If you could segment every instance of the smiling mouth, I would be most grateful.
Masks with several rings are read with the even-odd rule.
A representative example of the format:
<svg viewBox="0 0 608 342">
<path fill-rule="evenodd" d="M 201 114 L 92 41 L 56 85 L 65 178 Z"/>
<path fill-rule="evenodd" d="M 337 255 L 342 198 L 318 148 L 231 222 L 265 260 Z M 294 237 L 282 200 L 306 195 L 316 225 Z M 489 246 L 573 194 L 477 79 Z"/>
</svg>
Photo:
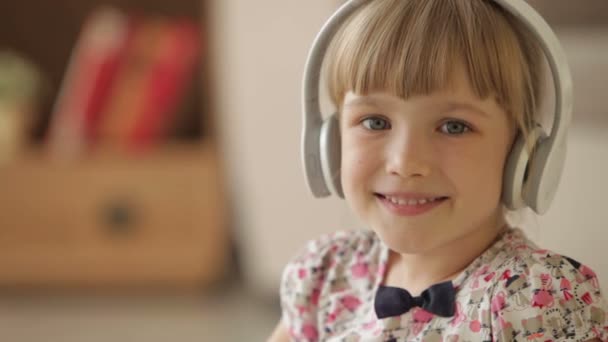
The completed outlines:
<svg viewBox="0 0 608 342">
<path fill-rule="evenodd" d="M 378 193 L 373 194 L 378 198 L 387 201 L 395 205 L 406 206 L 418 206 L 436 203 L 437 202 L 442 202 L 450 197 L 442 196 L 433 197 L 431 196 L 427 197 L 407 198 L 389 196 Z"/>
<path fill-rule="evenodd" d="M 421 215 L 441 206 L 450 197 L 441 196 L 435 197 L 429 196 L 429 197 L 417 195 L 413 196 L 394 196 L 375 193 L 374 195 L 382 205 L 385 208 L 391 213 L 398 216 L 411 217 Z"/>
</svg>

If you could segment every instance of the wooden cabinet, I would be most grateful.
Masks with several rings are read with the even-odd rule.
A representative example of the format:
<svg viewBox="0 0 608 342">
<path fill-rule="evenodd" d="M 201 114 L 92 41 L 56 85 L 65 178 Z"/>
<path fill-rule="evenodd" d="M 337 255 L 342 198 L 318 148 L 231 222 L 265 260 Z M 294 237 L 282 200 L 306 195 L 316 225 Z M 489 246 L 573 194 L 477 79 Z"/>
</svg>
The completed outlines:
<svg viewBox="0 0 608 342">
<path fill-rule="evenodd" d="M 0 285 L 105 286 L 200 286 L 222 277 L 227 262 L 228 238 L 224 223 L 224 202 L 215 152 L 212 146 L 204 145 L 170 146 L 152 154 L 134 157 L 102 152 L 81 160 L 69 162 L 48 161 L 36 153 L 26 154 L 13 163 L 0 167 Z"/>
</svg>

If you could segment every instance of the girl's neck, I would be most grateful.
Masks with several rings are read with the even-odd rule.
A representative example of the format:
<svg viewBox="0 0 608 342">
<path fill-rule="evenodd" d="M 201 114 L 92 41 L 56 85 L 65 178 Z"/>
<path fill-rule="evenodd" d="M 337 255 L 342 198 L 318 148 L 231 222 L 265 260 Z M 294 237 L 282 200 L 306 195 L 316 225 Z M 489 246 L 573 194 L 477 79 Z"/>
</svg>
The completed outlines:
<svg viewBox="0 0 608 342">
<path fill-rule="evenodd" d="M 498 224 L 481 229 L 474 234 L 470 234 L 460 239 L 424 254 L 400 254 L 391 250 L 389 254 L 388 266 L 383 283 L 388 286 L 397 286 L 408 290 L 411 294 L 416 296 L 433 284 L 455 279 L 472 262 L 494 243 L 499 235 L 509 226 L 503 221 Z"/>
</svg>

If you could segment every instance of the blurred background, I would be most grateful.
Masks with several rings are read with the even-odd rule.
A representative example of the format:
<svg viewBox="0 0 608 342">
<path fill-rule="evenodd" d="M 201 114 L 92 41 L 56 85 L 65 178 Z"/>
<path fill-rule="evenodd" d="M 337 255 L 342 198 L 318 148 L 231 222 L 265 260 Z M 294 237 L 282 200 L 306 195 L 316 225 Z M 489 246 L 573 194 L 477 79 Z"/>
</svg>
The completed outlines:
<svg viewBox="0 0 608 342">
<path fill-rule="evenodd" d="M 308 49 L 317 31 L 341 0 L 280 1 L 208 0 L 60 0 L 49 2 L 23 0 L 0 2 L 0 330 L 5 341 L 263 341 L 280 318 L 278 289 L 282 267 L 307 240 L 332 230 L 362 227 L 343 202 L 335 199 L 314 200 L 308 193 L 300 166 L 300 82 Z M 608 291 L 608 259 L 605 200 L 608 189 L 608 111 L 605 82 L 608 77 L 608 1 L 530 0 L 556 30 L 571 64 L 575 89 L 575 109 L 564 176 L 550 213 L 521 223 L 536 242 L 592 266 L 597 271 L 603 288 Z"/>
</svg>

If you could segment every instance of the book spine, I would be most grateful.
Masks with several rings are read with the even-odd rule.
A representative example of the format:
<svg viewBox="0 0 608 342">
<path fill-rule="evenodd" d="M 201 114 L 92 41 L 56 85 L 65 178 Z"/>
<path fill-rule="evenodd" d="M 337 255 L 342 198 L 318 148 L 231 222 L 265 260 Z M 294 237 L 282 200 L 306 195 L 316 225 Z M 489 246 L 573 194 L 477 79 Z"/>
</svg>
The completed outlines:
<svg viewBox="0 0 608 342">
<path fill-rule="evenodd" d="M 155 54 L 155 62 L 151 70 L 150 78 L 145 90 L 143 108 L 139 115 L 129 129 L 128 141 L 129 149 L 144 150 L 153 146 L 166 136 L 177 113 L 180 104 L 187 89 L 191 84 L 201 53 L 201 37 L 199 27 L 194 23 L 185 19 L 175 19 L 170 21 L 162 32 Z"/>
<path fill-rule="evenodd" d="M 68 156 L 74 156 L 83 152 L 95 138 L 95 130 L 124 53 L 126 48 L 128 32 L 128 18 L 118 10 L 108 7 L 103 7 L 93 12 L 86 21 L 70 58 L 64 79 L 61 86 L 57 100 L 53 109 L 48 138 L 48 146 L 53 155 Z"/>
<path fill-rule="evenodd" d="M 133 20 L 133 36 L 123 63 L 110 96 L 109 102 L 103 114 L 103 119 L 99 126 L 99 142 L 108 145 L 115 145 L 119 148 L 125 148 L 128 143 L 128 129 L 141 114 L 147 100 L 145 96 L 146 90 L 151 78 L 151 71 L 155 64 L 155 56 L 161 33 L 164 29 L 165 24 L 164 20 L 157 18 L 151 19 L 139 18 Z"/>
</svg>

